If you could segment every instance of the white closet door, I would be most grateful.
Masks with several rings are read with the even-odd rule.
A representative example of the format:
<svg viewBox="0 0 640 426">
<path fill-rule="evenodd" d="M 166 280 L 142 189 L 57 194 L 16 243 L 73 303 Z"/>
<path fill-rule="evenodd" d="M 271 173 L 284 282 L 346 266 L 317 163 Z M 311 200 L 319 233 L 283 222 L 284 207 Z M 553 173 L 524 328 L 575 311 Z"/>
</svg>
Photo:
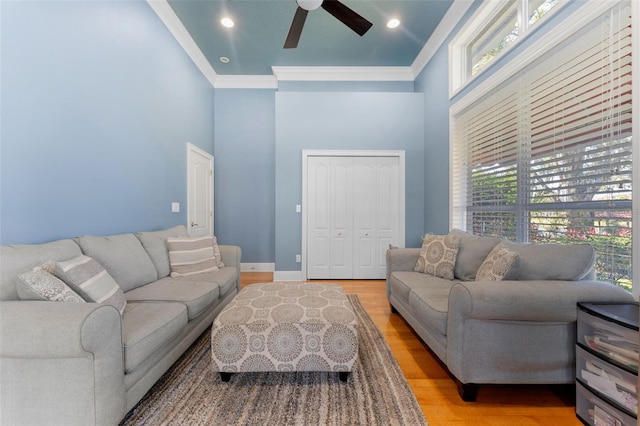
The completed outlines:
<svg viewBox="0 0 640 426">
<path fill-rule="evenodd" d="M 377 162 L 377 234 L 375 260 L 377 273 L 376 277 L 381 279 L 386 277 L 386 252 L 390 245 L 398 245 L 399 240 L 400 218 L 400 195 L 398 190 L 400 183 L 400 170 L 398 157 L 378 157 Z"/>
<path fill-rule="evenodd" d="M 331 157 L 331 170 L 329 204 L 331 247 L 330 246 L 331 270 L 329 278 L 336 279 L 350 279 L 353 275 L 353 246 L 354 242 L 353 221 L 353 157 Z"/>
<path fill-rule="evenodd" d="M 329 278 L 331 273 L 330 256 L 331 252 L 330 231 L 330 220 L 331 216 L 329 203 L 330 195 L 331 157 L 309 157 L 307 163 L 307 235 L 307 278 Z"/>
<path fill-rule="evenodd" d="M 378 183 L 376 157 L 356 157 L 354 161 L 354 183 L 353 188 L 354 210 L 354 236 L 356 240 L 354 254 L 353 278 L 366 279 L 377 278 L 377 264 L 378 260 L 376 255 L 377 239 L 377 187 Z"/>
<path fill-rule="evenodd" d="M 307 279 L 384 279 L 386 272 L 385 254 L 389 244 L 397 244 L 399 232 L 399 157 L 309 156 L 307 163 Z"/>
</svg>

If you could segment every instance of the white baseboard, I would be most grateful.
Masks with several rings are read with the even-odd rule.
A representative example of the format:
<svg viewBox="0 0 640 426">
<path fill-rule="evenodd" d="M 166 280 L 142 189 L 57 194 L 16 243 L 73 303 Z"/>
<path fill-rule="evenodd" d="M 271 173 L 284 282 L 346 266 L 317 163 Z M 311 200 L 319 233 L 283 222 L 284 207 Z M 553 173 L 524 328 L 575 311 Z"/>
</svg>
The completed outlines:
<svg viewBox="0 0 640 426">
<path fill-rule="evenodd" d="M 241 269 L 240 267 L 241 272 L 274 272 L 275 268 L 275 263 L 241 263 Z"/>
<path fill-rule="evenodd" d="M 303 274 L 302 276 L 302 271 L 275 271 L 273 279 L 275 281 L 304 281 Z"/>
</svg>

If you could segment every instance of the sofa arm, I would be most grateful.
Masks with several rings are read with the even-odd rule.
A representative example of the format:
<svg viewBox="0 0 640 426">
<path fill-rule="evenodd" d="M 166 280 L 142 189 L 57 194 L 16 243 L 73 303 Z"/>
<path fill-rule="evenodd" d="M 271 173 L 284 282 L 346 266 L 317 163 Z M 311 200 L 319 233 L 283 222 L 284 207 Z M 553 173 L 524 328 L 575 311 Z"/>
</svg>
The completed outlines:
<svg viewBox="0 0 640 426">
<path fill-rule="evenodd" d="M 219 245 L 221 256 L 222 262 L 227 266 L 237 267 L 240 271 L 241 261 L 241 249 L 239 246 L 223 245 Z"/>
<path fill-rule="evenodd" d="M 575 322 L 577 315 L 577 302 L 608 302 L 633 301 L 633 296 L 621 288 L 607 283 L 596 281 L 551 281 L 534 280 L 530 281 L 461 282 L 452 287 L 449 298 L 448 330 L 451 325 L 455 331 L 456 324 L 467 319 L 551 322 Z"/>
<path fill-rule="evenodd" d="M 120 315 L 114 307 L 89 303 L 73 303 L 30 301 L 1 301 L 0 306 L 0 407 L 3 423 L 16 424 L 117 424 L 125 414 L 125 393 L 121 323 Z"/>
<path fill-rule="evenodd" d="M 569 383 L 574 380 L 575 334 L 578 301 L 632 301 L 632 296 L 620 287 L 597 281 L 537 281 L 462 282 L 455 284 L 450 290 L 446 337 L 446 363 L 449 370 L 463 385 L 461 389 L 464 398 L 467 393 L 469 383 Z"/>
<path fill-rule="evenodd" d="M 388 249 L 386 253 L 386 276 L 388 281 L 392 272 L 397 271 L 413 271 L 420 252 L 420 248 L 398 248 L 394 249 Z"/>
</svg>

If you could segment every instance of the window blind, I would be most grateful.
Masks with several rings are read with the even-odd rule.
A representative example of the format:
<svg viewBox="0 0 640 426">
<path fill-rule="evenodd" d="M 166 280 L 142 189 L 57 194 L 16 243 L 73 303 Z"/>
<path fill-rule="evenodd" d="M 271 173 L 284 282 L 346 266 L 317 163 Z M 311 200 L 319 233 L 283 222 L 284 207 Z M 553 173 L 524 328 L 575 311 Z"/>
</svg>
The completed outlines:
<svg viewBox="0 0 640 426">
<path fill-rule="evenodd" d="M 618 283 L 631 280 L 631 172 L 632 109 L 631 100 L 631 8 L 629 2 L 623 2 L 497 87 L 488 95 L 456 114 L 452 123 L 452 207 L 453 225 L 481 235 L 493 235 L 517 241 L 562 242 L 584 241 L 593 244 L 598 251 L 597 277 Z"/>
</svg>

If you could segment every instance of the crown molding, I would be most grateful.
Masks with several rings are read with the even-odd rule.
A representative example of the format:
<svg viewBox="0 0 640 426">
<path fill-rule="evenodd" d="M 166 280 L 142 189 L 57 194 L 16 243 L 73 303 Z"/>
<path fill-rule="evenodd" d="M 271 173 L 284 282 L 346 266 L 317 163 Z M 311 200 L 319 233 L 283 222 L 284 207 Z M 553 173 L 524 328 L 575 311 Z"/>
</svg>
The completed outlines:
<svg viewBox="0 0 640 426">
<path fill-rule="evenodd" d="M 474 2 L 474 0 L 454 0 L 451 6 L 421 50 L 410 67 L 413 75 L 413 79 L 417 78 L 427 64 L 436 52 L 442 45 L 451 32 Z"/>
<path fill-rule="evenodd" d="M 213 88 L 253 89 L 278 89 L 278 82 L 275 76 L 269 75 L 218 75 Z"/>
<path fill-rule="evenodd" d="M 146 0 L 149 5 L 168 29 L 212 86 L 214 87 L 218 76 L 185 27 L 172 9 L 167 0 Z"/>
<path fill-rule="evenodd" d="M 413 81 L 414 77 L 409 67 L 318 67 L 272 66 L 273 73 L 278 81 Z"/>
<path fill-rule="evenodd" d="M 151 7 L 205 77 L 214 88 L 252 88 L 277 89 L 279 81 L 414 81 L 435 53 L 444 42 L 449 34 L 473 3 L 473 0 L 455 0 L 431 36 L 410 67 L 316 67 L 272 66 L 273 75 L 221 75 L 217 74 L 171 7 L 167 0 L 146 0 Z"/>
</svg>

